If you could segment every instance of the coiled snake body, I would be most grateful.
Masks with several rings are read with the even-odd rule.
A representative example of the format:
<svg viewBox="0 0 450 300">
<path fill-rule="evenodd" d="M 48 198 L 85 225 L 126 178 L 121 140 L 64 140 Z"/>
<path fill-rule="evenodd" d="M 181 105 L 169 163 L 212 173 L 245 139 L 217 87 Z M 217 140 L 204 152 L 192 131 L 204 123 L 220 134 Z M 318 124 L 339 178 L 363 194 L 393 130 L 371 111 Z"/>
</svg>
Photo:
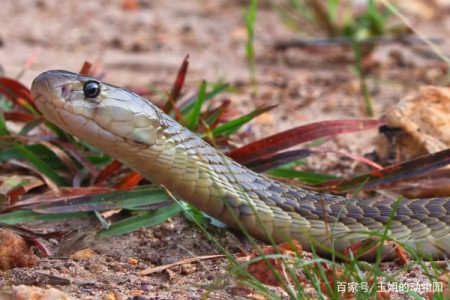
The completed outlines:
<svg viewBox="0 0 450 300">
<path fill-rule="evenodd" d="M 64 71 L 55 70 L 43 73 L 34 80 L 31 91 L 37 106 L 47 119 L 64 130 L 84 140 L 138 172 L 148 179 L 164 186 L 175 195 L 210 215 L 235 228 L 239 228 L 239 222 L 252 236 L 268 241 L 267 231 L 276 243 L 290 238 L 298 240 L 307 251 L 311 248 L 311 240 L 320 246 L 314 248 L 320 253 L 326 253 L 325 248 L 333 248 L 340 253 L 357 242 L 367 239 L 369 233 L 383 233 L 389 220 L 396 201 L 392 200 L 350 199 L 338 196 L 313 192 L 289 186 L 253 172 L 219 153 L 213 148 L 146 100 L 135 94 L 124 89 L 100 82 L 95 79 Z M 388 230 L 389 236 L 404 243 L 425 255 L 430 255 L 435 259 L 444 258 L 450 251 L 450 215 L 450 198 L 433 198 L 431 199 L 401 200 Z M 386 260 L 396 256 L 386 245 L 383 250 Z"/>
</svg>

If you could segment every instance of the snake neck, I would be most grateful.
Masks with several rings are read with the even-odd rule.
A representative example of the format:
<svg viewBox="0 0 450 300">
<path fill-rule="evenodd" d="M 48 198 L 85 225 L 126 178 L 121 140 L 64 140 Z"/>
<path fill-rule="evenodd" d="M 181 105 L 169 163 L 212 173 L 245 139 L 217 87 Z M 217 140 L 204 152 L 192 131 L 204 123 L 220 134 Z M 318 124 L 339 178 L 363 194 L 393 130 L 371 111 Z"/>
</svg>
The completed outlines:
<svg viewBox="0 0 450 300">
<path fill-rule="evenodd" d="M 266 235 L 260 226 L 256 226 L 255 214 L 264 221 L 270 231 L 274 214 L 270 206 L 261 201 L 257 194 L 259 190 L 266 190 L 272 181 L 257 174 L 242 166 L 220 153 L 214 148 L 187 129 L 183 127 L 165 114 L 161 114 L 161 127 L 157 129 L 158 135 L 155 143 L 139 151 L 138 155 L 125 155 L 119 160 L 141 174 L 152 182 L 162 185 L 173 194 L 203 211 L 209 215 L 235 228 L 240 228 L 238 223 L 242 223 L 247 228 L 257 228 L 257 230 L 250 230 L 254 236 L 262 238 Z M 124 149 L 116 151 L 122 153 Z"/>
</svg>

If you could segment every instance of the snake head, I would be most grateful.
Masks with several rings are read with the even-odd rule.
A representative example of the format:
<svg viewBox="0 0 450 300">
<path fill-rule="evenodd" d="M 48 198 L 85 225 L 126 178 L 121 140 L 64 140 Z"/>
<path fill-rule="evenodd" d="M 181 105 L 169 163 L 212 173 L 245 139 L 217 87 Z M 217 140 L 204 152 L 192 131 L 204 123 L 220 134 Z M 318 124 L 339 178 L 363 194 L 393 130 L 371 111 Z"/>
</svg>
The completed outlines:
<svg viewBox="0 0 450 300">
<path fill-rule="evenodd" d="M 153 145 L 156 141 L 160 125 L 161 111 L 148 101 L 133 93 L 121 88 L 101 82 L 93 78 L 61 70 L 53 70 L 42 73 L 33 81 L 31 91 L 37 106 L 47 119 L 62 129 L 93 144 L 98 144 L 99 139 L 104 141 L 105 148 L 109 148 L 116 142 L 121 141 L 134 142 L 140 144 Z"/>
</svg>

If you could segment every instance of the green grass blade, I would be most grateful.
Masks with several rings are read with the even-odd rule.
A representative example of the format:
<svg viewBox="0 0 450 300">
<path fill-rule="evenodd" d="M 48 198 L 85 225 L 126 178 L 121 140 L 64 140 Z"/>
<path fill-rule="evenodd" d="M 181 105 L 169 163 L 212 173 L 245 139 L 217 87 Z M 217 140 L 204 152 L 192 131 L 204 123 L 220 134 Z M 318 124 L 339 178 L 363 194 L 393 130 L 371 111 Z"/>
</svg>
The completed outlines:
<svg viewBox="0 0 450 300">
<path fill-rule="evenodd" d="M 101 214 L 100 212 L 96 211 L 94 211 L 94 213 L 97 219 L 100 223 L 103 229 L 107 229 L 111 226 L 110 225 L 107 221 Z"/>
<path fill-rule="evenodd" d="M 188 125 L 187 127 L 192 130 L 196 127 L 198 122 L 198 118 L 200 114 L 202 106 L 205 100 L 206 88 L 206 82 L 204 81 L 203 80 L 200 86 L 196 101 L 194 103 L 194 107 L 192 111 L 190 112 L 186 118 Z"/>
<path fill-rule="evenodd" d="M 70 134 L 66 133 L 58 127 L 52 123 L 48 121 L 45 121 L 45 126 L 49 128 L 59 139 L 64 141 L 67 140 L 74 140 L 72 136 Z"/>
<path fill-rule="evenodd" d="M 264 173 L 278 177 L 294 179 L 295 178 L 307 183 L 316 184 L 340 178 L 335 176 L 325 174 L 321 174 L 310 172 L 300 171 L 281 167 L 279 168 L 273 169 Z"/>
<path fill-rule="evenodd" d="M 161 203 L 170 199 L 166 192 L 160 188 L 156 188 L 153 186 L 147 187 L 149 186 L 127 191 L 119 191 L 71 198 L 65 197 L 61 200 L 55 201 L 54 203 L 41 205 L 34 208 L 34 211 L 41 213 L 62 213 L 80 211 L 84 211 L 107 210 L 121 208 L 133 210 L 145 206 Z"/>
<path fill-rule="evenodd" d="M 245 22 L 247 30 L 248 37 L 246 45 L 246 55 L 250 74 L 250 78 L 253 86 L 253 90 L 254 94 L 257 94 L 256 76 L 255 67 L 254 41 L 254 27 L 256 20 L 257 12 L 258 0 L 251 0 L 249 9 L 245 12 L 244 17 Z"/>
<path fill-rule="evenodd" d="M 217 110 L 209 116 L 206 119 L 205 117 L 205 122 L 210 126 L 214 124 L 217 120 L 217 119 L 221 114 L 224 108 L 223 107 Z"/>
<path fill-rule="evenodd" d="M 330 19 L 332 22 L 336 22 L 336 16 L 338 5 L 340 1 L 338 0 L 327 0 L 326 6 L 327 8 L 328 15 Z"/>
<path fill-rule="evenodd" d="M 41 118 L 39 118 L 29 122 L 23 126 L 19 133 L 19 136 L 24 136 L 30 132 L 32 130 L 44 122 L 45 121 Z"/>
<path fill-rule="evenodd" d="M 39 221 L 47 221 L 63 219 L 77 217 L 85 216 L 89 214 L 88 212 L 63 213 L 59 214 L 43 214 L 37 213 L 33 211 L 27 210 L 17 211 L 8 213 L 0 214 L 0 222 L 12 225 L 13 224 L 18 224 Z"/>
<path fill-rule="evenodd" d="M 47 163 L 38 156 L 22 145 L 18 143 L 15 143 L 15 146 L 30 163 L 40 172 L 52 181 L 59 186 L 69 186 L 68 182 L 57 174 Z"/>
<path fill-rule="evenodd" d="M 372 117 L 374 114 L 373 107 L 371 101 L 370 95 L 366 80 L 362 66 L 362 55 L 359 43 L 354 36 L 353 38 L 352 36 L 353 48 L 355 55 L 356 65 L 356 69 L 357 73 L 360 81 L 360 85 L 363 96 L 366 111 L 368 116 Z"/>
<path fill-rule="evenodd" d="M 250 121 L 254 118 L 270 110 L 276 106 L 269 106 L 259 109 L 258 109 L 246 115 L 240 117 L 224 124 L 218 127 L 211 131 L 211 132 L 213 136 L 217 136 L 221 134 L 228 136 L 238 131 L 242 126 Z"/>
<path fill-rule="evenodd" d="M 0 113 L 0 136 L 9 136 L 10 134 L 8 130 L 7 131 L 6 123 L 3 113 Z"/>
<path fill-rule="evenodd" d="M 155 211 L 147 212 L 141 214 L 118 222 L 111 225 L 107 230 L 103 230 L 98 233 L 97 236 L 102 237 L 108 236 L 119 235 L 132 232 L 139 229 L 143 227 L 148 227 L 156 225 L 165 222 L 168 218 L 172 217 L 181 212 L 180 206 L 176 203 L 162 208 Z"/>
<path fill-rule="evenodd" d="M 86 156 L 90 163 L 96 167 L 102 167 L 107 165 L 113 161 L 113 158 L 105 154 L 101 154 L 97 155 L 92 155 Z"/>
<path fill-rule="evenodd" d="M 214 84 L 214 85 L 213 89 L 209 92 L 205 94 L 204 104 L 205 103 L 209 101 L 215 97 L 216 95 L 229 88 L 229 85 L 224 83 L 218 82 L 220 83 Z M 195 101 L 187 101 L 190 103 L 181 106 L 179 109 L 182 114 L 186 114 L 193 110 L 196 103 Z"/>
<path fill-rule="evenodd" d="M 65 166 L 55 154 L 45 146 L 41 144 L 34 144 L 30 145 L 21 145 L 31 153 L 38 153 L 40 158 L 48 164 L 51 168 L 55 169 L 59 169 Z M 26 158 L 22 152 L 17 151 L 17 147 L 13 147 L 0 150 L 0 161 L 7 161 L 13 159 L 21 160 Z"/>
</svg>

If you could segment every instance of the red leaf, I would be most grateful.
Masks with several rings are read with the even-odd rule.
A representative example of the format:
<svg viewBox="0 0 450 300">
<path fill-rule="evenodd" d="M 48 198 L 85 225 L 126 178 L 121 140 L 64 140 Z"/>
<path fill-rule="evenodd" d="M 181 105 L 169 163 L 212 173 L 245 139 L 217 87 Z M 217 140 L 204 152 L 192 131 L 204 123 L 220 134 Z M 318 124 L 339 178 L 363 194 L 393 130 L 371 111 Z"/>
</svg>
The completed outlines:
<svg viewBox="0 0 450 300">
<path fill-rule="evenodd" d="M 82 75 L 84 75 L 88 76 L 90 72 L 90 70 L 92 66 L 91 62 L 85 61 L 80 71 L 78 72 Z"/>
<path fill-rule="evenodd" d="M 40 53 L 42 49 L 43 48 L 37 47 L 32 53 L 27 60 L 26 64 L 25 65 L 24 69 L 28 69 L 36 60 Z"/>
<path fill-rule="evenodd" d="M 115 188 L 116 188 L 120 190 L 127 190 L 137 185 L 143 178 L 141 175 L 135 172 L 132 172 L 127 175 L 127 177 L 121 183 L 116 185 Z"/>
<path fill-rule="evenodd" d="M 26 123 L 33 121 L 38 118 L 38 117 L 30 113 L 21 111 L 4 111 L 3 113 L 6 120 L 8 121 L 12 121 Z"/>
<path fill-rule="evenodd" d="M 167 113 L 171 110 L 173 106 L 172 101 L 175 102 L 177 101 L 184 83 L 189 64 L 189 55 L 187 54 L 184 59 L 182 64 L 179 70 L 175 81 L 172 88 L 169 99 L 166 103 L 164 107 L 163 111 Z"/>
<path fill-rule="evenodd" d="M 231 104 L 231 102 L 230 100 L 226 100 L 222 102 L 220 106 L 212 110 L 207 112 L 203 117 L 203 119 L 207 119 L 208 117 L 214 115 L 218 110 L 219 112 L 219 113 L 214 123 L 209 126 L 210 130 L 212 130 L 216 128 L 219 124 L 223 117 L 227 111 L 227 110 Z"/>
<path fill-rule="evenodd" d="M 99 186 L 113 173 L 117 170 L 119 169 L 122 164 L 122 163 L 118 162 L 120 161 L 114 160 L 107 166 L 103 169 L 94 181 L 94 185 Z"/>
<path fill-rule="evenodd" d="M 37 239 L 29 237 L 24 237 L 25 240 L 30 244 L 34 246 L 42 253 L 47 257 L 48 257 L 52 254 L 50 249 Z"/>
<path fill-rule="evenodd" d="M 20 198 L 20 196 L 24 195 L 27 191 L 25 187 L 23 186 L 18 186 L 6 193 L 6 196 L 8 196 L 10 200 L 9 200 L 11 204 L 16 203 Z"/>
<path fill-rule="evenodd" d="M 181 113 L 177 106 L 176 106 L 174 98 L 173 99 L 172 94 L 169 94 L 168 97 L 168 102 L 165 103 L 167 104 L 169 102 L 175 113 L 175 118 L 179 123 L 182 119 L 183 118 Z"/>
<path fill-rule="evenodd" d="M 97 169 L 84 155 L 82 155 L 74 145 L 68 142 L 57 140 L 53 143 L 60 145 L 63 149 L 69 153 L 75 158 L 85 167 L 89 170 L 93 177 L 98 177 L 100 172 Z M 61 158 L 60 158 L 63 162 L 66 161 Z M 75 173 L 77 173 L 78 172 L 76 168 Z"/>
<path fill-rule="evenodd" d="M 301 159 L 301 158 L 313 155 L 320 155 L 328 153 L 332 153 L 336 154 L 340 156 L 348 157 L 354 160 L 359 161 L 368 165 L 378 170 L 383 168 L 376 163 L 364 157 L 354 154 L 343 151 L 339 151 L 330 149 L 296 149 L 298 150 L 287 151 L 278 153 L 271 156 L 262 159 L 252 160 L 251 162 L 243 164 L 247 167 L 257 172 L 264 172 L 291 162 Z"/>
<path fill-rule="evenodd" d="M 314 123 L 294 128 L 268 137 L 252 143 L 237 149 L 227 155 L 240 163 L 244 163 L 273 154 L 279 151 L 293 146 L 302 143 L 314 140 L 318 138 L 344 133 L 356 132 L 373 128 L 386 123 L 384 120 L 341 120 L 337 121 L 326 121 Z"/>
<path fill-rule="evenodd" d="M 83 75 L 93 77 L 98 79 L 101 80 L 104 78 L 104 74 L 102 73 L 100 73 L 101 65 L 102 65 L 100 60 L 98 60 L 93 63 L 93 64 L 87 61 L 85 61 L 79 73 Z"/>
<path fill-rule="evenodd" d="M 442 151 L 427 155 L 405 162 L 378 170 L 346 180 L 329 181 L 318 185 L 320 187 L 327 187 L 332 186 L 331 190 L 334 192 L 346 192 L 351 191 L 364 184 L 363 190 L 370 190 L 379 189 L 388 186 L 393 189 L 393 183 L 403 181 L 407 178 L 415 177 L 450 164 L 450 148 Z"/>
<path fill-rule="evenodd" d="M 29 89 L 19 82 L 17 80 L 5 77 L 0 77 L 0 93 L 4 94 L 6 98 L 7 98 L 16 106 L 21 106 L 26 108 L 28 104 L 29 105 L 36 109 L 35 103 L 32 97 Z"/>
<path fill-rule="evenodd" d="M 66 232 L 58 231 L 53 231 L 44 233 L 38 232 L 15 225 L 12 225 L 0 222 L 0 228 L 5 229 L 7 229 L 24 238 L 58 238 L 64 235 L 65 233 Z"/>
</svg>

